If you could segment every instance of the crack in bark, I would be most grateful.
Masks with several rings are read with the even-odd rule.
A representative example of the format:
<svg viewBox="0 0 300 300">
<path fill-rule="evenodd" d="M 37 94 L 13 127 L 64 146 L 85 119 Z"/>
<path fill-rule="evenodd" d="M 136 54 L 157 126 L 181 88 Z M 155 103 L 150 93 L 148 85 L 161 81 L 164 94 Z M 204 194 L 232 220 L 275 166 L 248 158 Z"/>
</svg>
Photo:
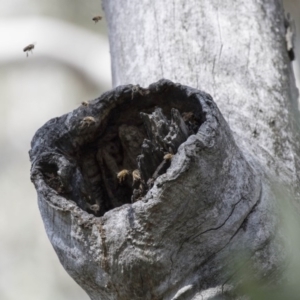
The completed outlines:
<svg viewBox="0 0 300 300">
<path fill-rule="evenodd" d="M 217 251 L 209 256 L 204 262 L 200 264 L 199 268 L 206 263 L 217 254 L 227 247 L 228 245 L 236 235 L 241 228 L 243 228 L 245 220 L 252 214 L 256 206 L 260 203 L 262 195 L 262 188 L 261 188 L 259 197 L 255 203 L 252 208 L 247 215 L 246 215 L 241 224 L 237 229 L 233 235 L 232 235 L 227 243 Z M 209 231 L 216 230 L 220 228 L 226 224 L 226 223 L 232 215 L 234 211 L 236 206 L 243 200 L 243 196 L 241 200 L 240 200 L 235 204 L 233 209 L 229 216 L 226 219 L 224 223 L 216 228 L 209 229 L 199 234 L 195 237 L 192 239 L 194 239 L 202 234 L 203 234 Z M 171 254 L 170 258 L 172 262 L 173 261 L 173 257 L 176 253 L 177 256 L 178 254 L 183 247 L 184 244 L 190 241 L 190 238 L 186 239 L 185 239 L 176 252 L 175 251 Z"/>
<path fill-rule="evenodd" d="M 250 54 L 252 42 L 252 36 L 250 32 L 250 37 L 248 45 L 247 61 L 246 66 L 246 71 L 249 75 L 249 70 Z"/>
<path fill-rule="evenodd" d="M 155 1 L 153 1 L 153 7 L 155 22 L 156 31 L 157 47 L 159 59 L 159 64 L 161 71 L 161 75 L 162 79 L 164 77 L 163 66 L 162 54 L 161 53 L 160 47 L 159 30 L 157 18 L 157 14 L 155 6 Z"/>
<path fill-rule="evenodd" d="M 210 228 L 196 235 L 189 238 L 189 241 L 191 241 L 195 239 L 201 235 L 206 233 L 210 231 L 214 231 L 219 229 L 224 226 L 229 219 L 232 215 L 237 205 L 243 200 L 245 200 L 243 196 L 238 202 L 233 205 L 233 208 L 228 216 L 224 221 L 223 223 L 218 226 L 214 228 Z"/>
<path fill-rule="evenodd" d="M 218 61 L 220 61 L 221 56 L 223 47 L 223 42 L 221 29 L 219 19 L 219 11 L 217 7 L 217 18 L 219 34 L 220 42 L 221 43 L 219 51 Z M 216 86 L 215 69 L 216 62 L 217 58 L 217 54 L 214 55 L 212 71 L 213 83 L 214 87 Z M 216 90 L 215 88 L 214 90 Z"/>
<path fill-rule="evenodd" d="M 101 239 L 101 242 L 103 250 L 103 263 L 102 267 L 104 270 L 104 271 L 108 272 L 108 266 L 107 255 L 106 238 L 105 230 L 104 230 L 102 222 L 101 224 L 100 222 L 98 226 Z"/>
<path fill-rule="evenodd" d="M 262 190 L 263 190 L 262 186 L 261 186 L 259 198 L 258 199 L 254 206 L 253 206 L 251 210 L 244 219 L 243 221 L 229 241 L 225 246 L 227 246 L 233 239 L 241 228 L 245 230 L 244 225 L 245 227 L 244 223 L 247 222 L 248 219 L 250 215 L 254 212 L 256 207 L 261 203 L 262 199 Z M 265 241 L 264 245 L 259 248 L 255 249 L 253 254 L 263 248 L 264 248 L 265 245 L 271 241 L 271 237 L 270 237 Z M 226 283 L 231 279 L 232 279 L 234 275 L 239 271 L 237 269 L 222 285 L 222 291 L 223 293 L 223 288 Z M 246 260 L 245 260 L 244 264 L 245 264 L 253 257 L 250 257 Z M 243 266 L 239 267 L 242 268 L 242 267 Z"/>
<path fill-rule="evenodd" d="M 219 19 L 219 10 L 217 7 L 217 19 L 219 31 L 219 35 L 221 43 L 220 49 L 219 52 L 219 57 L 218 59 L 220 60 L 221 55 L 223 47 L 223 41 L 221 29 Z"/>
<path fill-rule="evenodd" d="M 171 276 L 170 275 L 172 274 L 173 270 L 173 259 L 171 254 L 170 256 L 171 266 L 169 274 L 170 274 L 168 278 L 168 284 L 170 284 Z"/>
</svg>

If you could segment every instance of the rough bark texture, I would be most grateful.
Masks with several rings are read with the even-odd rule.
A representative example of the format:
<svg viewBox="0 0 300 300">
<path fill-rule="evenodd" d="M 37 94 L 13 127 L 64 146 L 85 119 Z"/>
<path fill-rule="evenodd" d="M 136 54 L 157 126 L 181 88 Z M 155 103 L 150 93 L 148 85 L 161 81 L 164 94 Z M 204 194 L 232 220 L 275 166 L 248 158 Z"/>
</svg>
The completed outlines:
<svg viewBox="0 0 300 300">
<path fill-rule="evenodd" d="M 235 282 L 233 278 L 236 270 L 231 268 L 237 252 L 247 251 L 256 276 L 276 282 L 285 256 L 275 206 L 280 200 L 273 186 L 287 187 L 287 192 L 294 196 L 298 193 L 299 150 L 295 103 L 296 92 L 286 50 L 283 12 L 278 0 L 260 1 L 180 1 L 138 0 L 128 1 L 104 0 L 104 6 L 109 26 L 114 84 L 134 83 L 144 86 L 164 77 L 192 86 L 200 87 L 213 95 L 225 117 L 221 115 L 211 96 L 193 88 L 163 80 L 144 88 L 134 85 L 122 86 L 64 116 L 51 120 L 38 131 L 33 139 L 30 154 L 32 165 L 31 176 L 38 192 L 39 205 L 48 236 L 66 270 L 85 289 L 92 299 L 212 299 L 216 297 L 226 298 L 226 292 Z"/>
<path fill-rule="evenodd" d="M 299 138 L 295 138 L 299 125 L 294 119 L 298 119 L 297 98 L 285 39 L 284 14 L 280 0 L 251 1 L 215 0 L 193 1 L 171 0 L 162 1 L 158 0 L 128 1 L 104 0 L 103 4 L 108 22 L 114 86 L 128 83 L 146 86 L 162 78 L 167 78 L 176 82 L 199 88 L 212 95 L 234 134 L 235 139 L 245 152 L 252 152 L 275 176 L 280 174 L 280 180 L 296 187 L 298 183 L 299 163 Z"/>
<path fill-rule="evenodd" d="M 230 129 L 209 95 L 194 89 L 163 80 L 144 89 L 134 86 L 121 86 L 85 106 L 80 107 L 67 115 L 51 120 L 38 131 L 33 139 L 30 154 L 32 165 L 32 179 L 38 192 L 39 205 L 47 233 L 63 265 L 73 278 L 85 289 L 92 299 L 188 299 L 203 289 L 226 283 L 232 275 L 230 254 L 246 249 L 254 254 L 254 263 L 263 266 L 264 277 L 278 269 L 277 250 L 271 237 L 275 232 L 275 222 L 272 206 L 273 197 L 267 185 L 262 180 L 261 169 L 253 162 L 247 161 L 234 142 Z M 135 189 L 126 180 L 118 182 L 117 173 L 124 168 L 139 169 L 143 187 L 138 199 L 131 199 Z M 165 163 L 164 152 L 171 148 L 174 154 L 169 165 L 164 170 L 160 165 Z M 124 141 L 131 139 L 133 130 L 135 139 L 125 146 Z M 152 159 L 146 156 L 150 144 Z M 124 128 L 132 128 L 124 135 Z"/>
</svg>

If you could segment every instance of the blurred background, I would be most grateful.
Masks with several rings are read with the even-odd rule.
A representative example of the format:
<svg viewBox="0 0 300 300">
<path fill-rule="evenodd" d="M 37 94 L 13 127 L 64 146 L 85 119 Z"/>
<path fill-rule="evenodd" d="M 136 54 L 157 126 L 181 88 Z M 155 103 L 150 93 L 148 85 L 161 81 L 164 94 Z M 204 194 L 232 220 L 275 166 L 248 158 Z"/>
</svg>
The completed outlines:
<svg viewBox="0 0 300 300">
<path fill-rule="evenodd" d="M 0 56 L 0 115 L 1 119 L 0 134 L 0 200 L 1 204 L 0 215 L 0 300 L 67 300 L 88 300 L 87 296 L 63 269 L 46 235 L 38 209 L 36 193 L 29 179 L 30 164 L 28 154 L 31 139 L 38 128 L 51 118 L 64 114 L 79 106 L 82 101 L 94 99 L 111 87 L 110 61 L 105 18 L 101 8 L 101 0 L 0 0 L 0 35 L 1 39 Z M 300 0 L 285 0 L 285 5 L 292 14 L 299 32 L 300 28 Z M 296 62 L 293 63 L 297 77 L 299 73 L 299 39 L 296 39 Z M 34 50 L 27 57 L 22 48 L 35 42 Z M 94 23 L 91 19 L 98 15 L 104 16 L 100 22 Z"/>
<path fill-rule="evenodd" d="M 67 300 L 85 300 L 89 299 L 85 293 L 63 269 L 46 235 L 38 209 L 36 192 L 29 178 L 30 166 L 28 154 L 31 140 L 36 130 L 51 118 L 64 114 L 76 108 L 83 101 L 94 99 L 111 88 L 110 60 L 105 18 L 102 11 L 100 0 L 0 0 L 0 7 L 0 118 L 1 122 L 0 133 L 0 300 Z M 22 48 L 35 42 L 34 50 L 27 57 Z M 99 14 L 104 18 L 96 23 L 91 19 Z"/>
</svg>

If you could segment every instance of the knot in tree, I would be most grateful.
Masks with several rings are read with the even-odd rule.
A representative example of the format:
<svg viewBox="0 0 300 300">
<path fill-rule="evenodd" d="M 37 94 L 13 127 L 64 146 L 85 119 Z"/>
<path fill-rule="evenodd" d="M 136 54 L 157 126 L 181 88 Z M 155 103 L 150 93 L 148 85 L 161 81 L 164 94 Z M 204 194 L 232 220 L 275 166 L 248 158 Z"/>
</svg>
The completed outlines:
<svg viewBox="0 0 300 300">
<path fill-rule="evenodd" d="M 166 80 L 161 80 L 146 88 L 130 85 L 120 86 L 65 115 L 51 120 L 38 130 L 32 141 L 30 155 L 32 164 L 31 177 L 38 194 L 38 203 L 48 236 L 64 268 L 84 289 L 92 299 L 199 299 L 205 289 L 216 288 L 212 294 L 216 294 L 230 285 L 234 271 L 229 267 L 234 259 L 232 254 L 247 250 L 251 253 L 250 259 L 256 266 L 256 272 L 260 272 L 259 266 L 263 264 L 262 278 L 276 273 L 281 258 L 271 254 L 276 253 L 276 243 L 273 238 L 276 221 L 267 217 L 272 214 L 272 192 L 262 179 L 262 172 L 258 164 L 246 158 L 235 142 L 230 129 L 210 95 L 204 92 Z M 261 222 L 266 222 L 265 228 L 258 229 Z"/>
</svg>

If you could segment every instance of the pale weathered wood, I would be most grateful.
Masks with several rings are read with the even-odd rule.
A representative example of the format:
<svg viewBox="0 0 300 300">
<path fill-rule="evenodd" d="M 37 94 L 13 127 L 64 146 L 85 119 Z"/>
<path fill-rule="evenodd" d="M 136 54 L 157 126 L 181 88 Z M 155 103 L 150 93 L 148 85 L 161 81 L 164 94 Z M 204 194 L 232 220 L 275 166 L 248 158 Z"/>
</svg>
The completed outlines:
<svg viewBox="0 0 300 300">
<path fill-rule="evenodd" d="M 300 139 L 294 137 L 300 125 L 295 121 L 294 113 L 298 113 L 297 106 L 297 96 L 293 95 L 294 91 L 294 83 L 291 73 L 291 68 L 286 47 L 284 21 L 284 15 L 280 0 L 256 1 L 211 0 L 197 1 L 168 0 L 164 1 L 156 0 L 110 1 L 103 1 L 109 27 L 109 34 L 112 59 L 113 82 L 115 86 L 128 83 L 146 86 L 162 78 L 168 79 L 201 89 L 212 95 L 234 133 L 235 139 L 246 152 L 250 151 L 275 174 L 281 174 L 280 181 L 284 180 L 288 183 L 298 184 L 299 155 L 291 154 L 298 151 Z"/>
<path fill-rule="evenodd" d="M 297 96 L 285 42 L 284 16 L 279 0 L 259 1 L 207 0 L 201 1 L 165 0 L 139 0 L 127 1 L 103 0 L 109 27 L 114 84 L 136 84 L 121 86 L 67 115 L 51 120 L 35 134 L 30 153 L 32 164 L 31 177 L 38 192 L 39 206 L 48 236 L 65 269 L 87 292 L 92 300 L 105 299 L 202 299 L 234 299 L 228 295 L 237 282 L 235 276 L 239 271 L 233 266 L 238 254 L 247 252 L 255 276 L 269 283 L 277 283 L 283 276 L 281 267 L 286 258 L 276 205 L 282 200 L 276 191 L 283 190 L 294 199 L 298 199 L 299 147 L 296 101 Z M 140 186 L 129 176 L 134 169 L 140 169 Z M 129 170 L 121 181 L 117 173 L 123 169 Z M 164 159 L 166 152 L 174 152 L 170 162 Z M 171 79 L 179 84 L 164 80 L 148 85 L 163 77 Z M 194 88 L 210 92 L 211 96 Z M 216 100 L 223 116 L 212 99 Z"/>
</svg>

